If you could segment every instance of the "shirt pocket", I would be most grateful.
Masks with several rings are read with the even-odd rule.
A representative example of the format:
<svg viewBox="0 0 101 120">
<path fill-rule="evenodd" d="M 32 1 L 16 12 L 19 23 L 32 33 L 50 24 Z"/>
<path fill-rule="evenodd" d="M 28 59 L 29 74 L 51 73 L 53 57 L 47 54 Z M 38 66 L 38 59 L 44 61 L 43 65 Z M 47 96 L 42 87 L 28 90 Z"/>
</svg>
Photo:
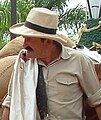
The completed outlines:
<svg viewBox="0 0 101 120">
<path fill-rule="evenodd" d="M 79 85 L 78 81 L 76 77 L 73 77 L 69 78 L 56 78 L 57 85 L 57 89 L 58 93 L 61 93 L 58 95 L 59 99 L 63 100 L 63 99 L 67 100 L 71 100 L 77 97 L 77 93 L 79 93 L 81 89 Z"/>
<path fill-rule="evenodd" d="M 79 81 L 75 78 L 56 78 L 57 83 L 69 86 L 70 85 L 77 84 L 78 82 Z"/>
</svg>

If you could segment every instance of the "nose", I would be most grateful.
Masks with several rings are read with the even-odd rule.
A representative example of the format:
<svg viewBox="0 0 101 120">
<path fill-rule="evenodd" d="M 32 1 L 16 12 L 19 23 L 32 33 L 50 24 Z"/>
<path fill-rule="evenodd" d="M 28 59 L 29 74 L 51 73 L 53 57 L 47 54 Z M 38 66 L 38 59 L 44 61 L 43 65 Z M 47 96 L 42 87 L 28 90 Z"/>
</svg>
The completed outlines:
<svg viewBox="0 0 101 120">
<path fill-rule="evenodd" d="M 28 46 L 28 41 L 25 37 L 24 39 L 23 48 L 29 47 Z"/>
</svg>

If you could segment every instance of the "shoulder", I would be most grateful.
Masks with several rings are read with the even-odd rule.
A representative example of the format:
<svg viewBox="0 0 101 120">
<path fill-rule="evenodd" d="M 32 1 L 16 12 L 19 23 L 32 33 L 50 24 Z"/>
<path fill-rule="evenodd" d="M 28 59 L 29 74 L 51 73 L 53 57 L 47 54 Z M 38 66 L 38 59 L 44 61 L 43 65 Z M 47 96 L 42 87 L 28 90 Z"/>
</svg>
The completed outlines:
<svg viewBox="0 0 101 120">
<path fill-rule="evenodd" d="M 82 58 L 83 57 L 88 57 L 86 55 L 79 51 L 72 48 L 66 47 L 64 47 L 64 51 L 70 55 L 73 56 Z"/>
<path fill-rule="evenodd" d="M 88 62 L 93 62 L 91 58 L 86 55 L 78 50 L 76 50 L 72 48 L 67 47 L 63 47 L 63 49 L 65 56 L 68 55 L 70 59 L 77 60 L 75 61 L 81 62 L 85 62 L 83 61 Z"/>
</svg>

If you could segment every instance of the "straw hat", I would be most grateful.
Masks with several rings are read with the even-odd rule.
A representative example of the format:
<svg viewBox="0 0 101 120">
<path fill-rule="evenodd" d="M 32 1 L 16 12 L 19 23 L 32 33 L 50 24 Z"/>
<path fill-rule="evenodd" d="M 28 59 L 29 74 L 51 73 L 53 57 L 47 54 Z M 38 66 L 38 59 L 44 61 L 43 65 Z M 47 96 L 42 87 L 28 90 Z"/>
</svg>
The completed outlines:
<svg viewBox="0 0 101 120">
<path fill-rule="evenodd" d="M 0 60 L 0 99 L 1 99 L 6 95 L 9 81 L 10 79 L 13 68 L 13 66 L 15 62 L 17 55 L 13 56 L 15 55 L 11 56 L 5 57 L 1 59 Z"/>
<path fill-rule="evenodd" d="M 11 27 L 10 28 L 10 32 L 12 32 L 14 34 L 25 36 L 35 37 L 42 38 L 47 38 L 53 40 L 54 40 L 65 45 L 67 45 L 67 40 L 62 38 L 62 37 L 59 36 L 56 32 L 58 25 L 58 15 L 54 12 L 46 8 L 42 8 L 36 7 L 38 8 L 32 8 L 27 17 L 25 22 L 21 23 L 18 23 L 16 24 Z"/>
<path fill-rule="evenodd" d="M 17 55 L 22 48 L 23 44 L 23 38 L 21 35 L 20 37 L 16 37 L 16 38 L 8 42 L 0 51 L 0 59 L 8 56 Z"/>
<path fill-rule="evenodd" d="M 67 45 L 65 46 L 72 48 L 75 44 L 68 36 L 63 34 L 59 34 L 60 37 L 66 40 L 67 40 Z"/>
</svg>

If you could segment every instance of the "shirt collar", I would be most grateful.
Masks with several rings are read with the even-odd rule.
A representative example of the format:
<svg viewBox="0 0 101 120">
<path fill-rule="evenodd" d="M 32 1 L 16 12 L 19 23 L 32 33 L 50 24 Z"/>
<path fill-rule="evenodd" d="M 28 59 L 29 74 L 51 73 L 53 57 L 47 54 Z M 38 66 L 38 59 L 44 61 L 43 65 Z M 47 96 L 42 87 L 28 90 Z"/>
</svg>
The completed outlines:
<svg viewBox="0 0 101 120">
<path fill-rule="evenodd" d="M 62 45 L 62 50 L 60 56 L 62 59 L 68 59 L 72 56 L 70 54 L 69 48 Z"/>
<path fill-rule="evenodd" d="M 60 54 L 61 55 L 49 64 L 51 64 L 57 61 L 62 58 L 63 59 L 69 59 L 71 56 L 70 52 L 70 48 L 66 47 L 63 45 L 62 46 L 62 50 Z M 39 64 L 45 66 L 43 62 L 39 60 L 38 59 Z"/>
</svg>

